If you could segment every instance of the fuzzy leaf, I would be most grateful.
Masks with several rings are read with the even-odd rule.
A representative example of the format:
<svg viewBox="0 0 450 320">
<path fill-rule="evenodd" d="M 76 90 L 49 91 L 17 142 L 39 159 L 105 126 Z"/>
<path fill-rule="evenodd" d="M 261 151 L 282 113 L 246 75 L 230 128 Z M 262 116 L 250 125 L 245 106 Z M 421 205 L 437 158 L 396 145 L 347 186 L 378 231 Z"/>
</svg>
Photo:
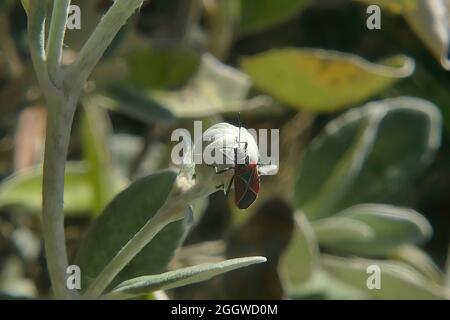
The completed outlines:
<svg viewBox="0 0 450 320">
<path fill-rule="evenodd" d="M 410 245 L 403 245 L 393 251 L 390 257 L 394 260 L 400 261 L 412 267 L 418 271 L 422 274 L 428 279 L 436 284 L 442 285 L 444 276 L 440 269 L 434 262 L 430 256 L 424 251 L 416 246 Z"/>
<path fill-rule="evenodd" d="M 440 144 L 442 121 L 439 111 L 434 105 L 422 99 L 404 97 L 368 103 L 361 108 L 352 109 L 330 122 L 310 146 L 300 169 L 295 191 L 296 204 L 311 220 L 328 216 L 338 211 L 359 203 L 390 202 L 401 197 L 429 164 Z"/>
<path fill-rule="evenodd" d="M 312 275 L 318 266 L 319 250 L 317 240 L 313 229 L 305 216 L 297 214 L 295 221 L 292 239 L 285 253 L 283 254 L 281 262 L 281 274 L 285 285 L 289 288 L 294 288 L 306 282 Z"/>
<path fill-rule="evenodd" d="M 155 173 L 135 181 L 126 189 L 117 195 L 107 206 L 88 231 L 80 246 L 75 262 L 83 270 L 82 277 L 82 288 L 87 288 L 88 285 L 117 253 L 156 212 L 164 203 L 171 190 L 177 174 L 169 170 Z M 178 221 L 170 224 L 157 234 L 153 240 L 144 248 L 116 278 L 114 282 L 116 284 L 127 279 L 148 274 L 154 274 L 163 272 L 179 244 L 184 232 L 184 221 Z"/>
<path fill-rule="evenodd" d="M 321 266 L 328 272 L 337 278 L 377 299 L 400 299 L 413 300 L 430 299 L 434 300 L 439 299 L 449 299 L 450 295 L 448 291 L 443 288 L 428 282 L 423 276 L 406 265 L 396 262 L 390 262 L 379 260 L 370 260 L 355 258 L 349 259 L 323 255 L 321 259 Z M 373 273 L 367 272 L 367 268 L 372 265 L 379 266 L 381 273 L 381 288 L 372 290 L 368 289 L 367 284 L 368 279 Z"/>
<path fill-rule="evenodd" d="M 360 223 L 370 228 L 372 232 L 371 237 L 350 237 L 337 239 L 333 242 L 328 242 L 326 247 L 340 252 L 363 255 L 383 255 L 393 251 L 401 245 L 411 243 L 422 243 L 430 238 L 432 233 L 432 228 L 428 221 L 421 215 L 413 210 L 401 208 L 393 206 L 376 204 L 365 204 L 351 207 L 335 215 L 335 219 L 341 219 L 352 220 Z"/>
<path fill-rule="evenodd" d="M 219 263 L 208 263 L 176 270 L 156 275 L 140 277 L 126 281 L 117 286 L 112 292 L 106 295 L 106 298 L 130 298 L 158 290 L 164 290 L 171 289 L 208 280 L 215 276 L 237 269 L 249 266 L 254 264 L 266 262 L 266 258 L 262 257 L 246 257 L 227 260 Z"/>
<path fill-rule="evenodd" d="M 367 223 L 353 219 L 342 217 L 331 217 L 319 220 L 313 224 L 315 234 L 320 244 L 327 247 L 333 248 L 334 244 L 344 241 L 353 241 L 357 242 L 362 241 L 371 241 L 374 237 L 374 231 Z"/>
</svg>

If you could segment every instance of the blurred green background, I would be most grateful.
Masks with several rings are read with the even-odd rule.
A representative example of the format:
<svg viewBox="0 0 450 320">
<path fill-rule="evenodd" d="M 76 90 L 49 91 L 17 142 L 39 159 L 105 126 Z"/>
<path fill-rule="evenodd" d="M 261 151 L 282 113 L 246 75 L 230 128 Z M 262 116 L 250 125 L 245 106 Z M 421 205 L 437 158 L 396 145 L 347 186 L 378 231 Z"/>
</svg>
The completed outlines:
<svg viewBox="0 0 450 320">
<path fill-rule="evenodd" d="M 193 120 L 203 120 L 203 128 L 222 121 L 236 124 L 239 111 L 246 128 L 280 129 L 280 172 L 275 176 L 263 177 L 258 201 L 246 211 L 241 211 L 220 192 L 194 205 L 195 224 L 177 238 L 182 244 L 162 267 L 168 269 L 250 255 L 267 256 L 267 263 L 223 275 L 206 282 L 165 292 L 170 298 L 193 299 L 449 299 L 450 275 L 448 260 L 450 237 L 450 68 L 449 57 L 450 29 L 450 0 L 376 0 L 152 0 L 146 2 L 118 36 L 86 85 L 72 130 L 65 190 L 66 234 L 71 260 L 75 255 L 87 227 L 116 193 L 140 176 L 171 166 L 171 134 L 175 128 L 192 129 Z M 26 15 L 19 0 L 0 0 L 0 297 L 47 298 L 50 292 L 39 222 L 41 198 L 41 170 L 47 112 L 31 64 L 26 38 Z M 63 62 L 70 63 L 110 4 L 108 0 L 73 0 L 81 9 L 81 30 L 67 30 Z M 368 4 L 381 6 L 381 30 L 369 30 L 366 25 Z M 367 289 L 368 265 L 379 265 L 382 271 L 381 290 Z"/>
</svg>

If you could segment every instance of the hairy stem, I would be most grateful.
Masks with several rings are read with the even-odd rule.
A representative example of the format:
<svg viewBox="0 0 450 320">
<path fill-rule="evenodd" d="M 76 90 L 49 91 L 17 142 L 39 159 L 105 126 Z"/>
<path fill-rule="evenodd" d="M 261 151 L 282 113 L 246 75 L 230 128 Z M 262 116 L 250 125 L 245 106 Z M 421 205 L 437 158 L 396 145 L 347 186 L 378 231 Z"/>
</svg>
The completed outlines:
<svg viewBox="0 0 450 320">
<path fill-rule="evenodd" d="M 61 299 L 67 299 L 72 296 L 66 286 L 68 260 L 67 258 L 64 228 L 64 183 L 66 159 L 70 137 L 71 127 L 76 104 L 76 99 L 72 99 L 66 100 L 62 98 L 56 98 L 48 102 L 53 105 L 54 112 L 49 112 L 48 115 L 43 176 L 43 209 L 42 224 L 48 268 L 55 297 Z"/>
<path fill-rule="evenodd" d="M 63 48 L 63 44 L 66 27 L 68 12 L 70 4 L 70 0 L 55 0 L 53 3 L 53 8 L 50 27 L 49 32 L 49 37 L 47 45 L 47 67 L 50 78 L 54 84 L 60 83 L 61 79 L 60 67 L 61 63 Z"/>
<path fill-rule="evenodd" d="M 75 62 L 67 68 L 66 85 L 69 87 L 80 87 L 87 81 L 92 71 L 118 32 L 126 22 L 131 15 L 137 8 L 141 6 L 144 0 L 116 0 L 112 6 L 104 16 L 92 34 L 83 47 Z"/>
<path fill-rule="evenodd" d="M 61 61 L 64 37 L 70 0 L 54 0 L 52 19 L 50 27 L 46 54 L 45 43 L 46 0 L 34 0 L 29 2 L 28 23 L 28 32 L 30 51 L 38 80 L 47 102 L 48 110 L 48 122 L 44 160 L 43 189 L 43 212 L 42 221 L 47 263 L 51 282 L 55 297 L 61 299 L 67 299 L 77 295 L 69 291 L 66 286 L 68 261 L 65 242 L 64 225 L 64 186 L 65 168 L 72 123 L 79 95 L 90 74 L 117 33 L 134 11 L 145 0 L 116 0 L 108 11 L 84 46 L 75 62 L 68 68 L 66 73 L 61 73 Z M 156 234 L 159 230 L 149 230 Z"/>
<path fill-rule="evenodd" d="M 65 242 L 63 204 L 65 158 L 67 151 L 68 140 L 72 118 L 66 109 L 73 110 L 65 105 L 67 99 L 52 84 L 48 76 L 44 45 L 45 41 L 45 28 L 46 10 L 45 1 L 38 0 L 30 2 L 28 33 L 31 56 L 38 80 L 46 98 L 49 109 L 49 118 L 46 139 L 46 149 L 44 157 L 43 200 L 42 223 L 47 263 L 51 282 L 55 297 L 61 299 L 66 299 L 71 296 L 66 286 L 66 272 L 68 264 Z"/>
<path fill-rule="evenodd" d="M 40 85 L 45 94 L 46 92 L 51 90 L 49 81 L 47 74 L 45 48 L 45 28 L 46 12 L 45 1 L 37 0 L 30 3 L 28 22 L 28 37 L 31 56 L 36 75 Z"/>
</svg>

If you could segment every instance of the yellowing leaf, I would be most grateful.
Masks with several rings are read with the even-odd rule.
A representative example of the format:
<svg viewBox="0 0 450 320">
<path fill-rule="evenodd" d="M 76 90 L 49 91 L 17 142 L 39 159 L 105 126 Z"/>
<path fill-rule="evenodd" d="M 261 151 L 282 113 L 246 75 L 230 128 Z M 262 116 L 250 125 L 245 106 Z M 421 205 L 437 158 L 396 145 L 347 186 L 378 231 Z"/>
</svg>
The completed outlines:
<svg viewBox="0 0 450 320">
<path fill-rule="evenodd" d="M 304 109 L 312 111 L 332 111 L 343 108 L 367 99 L 402 78 L 409 76 L 414 71 L 414 63 L 410 58 L 403 56 L 396 56 L 376 64 L 369 62 L 356 55 L 318 49 L 299 49 L 290 48 L 269 51 L 252 57 L 244 58 L 241 63 L 243 70 L 249 74 L 257 87 L 269 94 L 298 109 Z"/>
</svg>

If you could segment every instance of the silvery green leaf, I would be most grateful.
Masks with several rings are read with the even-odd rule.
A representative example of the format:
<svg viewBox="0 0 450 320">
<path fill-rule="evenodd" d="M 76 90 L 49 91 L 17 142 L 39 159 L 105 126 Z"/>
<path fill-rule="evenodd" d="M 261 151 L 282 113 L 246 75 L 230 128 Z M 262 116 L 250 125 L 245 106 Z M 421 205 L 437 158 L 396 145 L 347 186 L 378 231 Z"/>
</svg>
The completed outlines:
<svg viewBox="0 0 450 320">
<path fill-rule="evenodd" d="M 333 242 L 325 243 L 328 248 L 340 252 L 370 256 L 387 254 L 401 245 L 411 243 L 422 243 L 430 238 L 432 234 L 432 228 L 426 218 L 413 210 L 388 205 L 374 204 L 363 204 L 351 207 L 338 213 L 334 216 L 336 219 L 341 218 L 353 220 L 361 223 L 367 226 L 372 230 L 372 234 L 368 237 L 352 237 L 337 239 Z"/>
<path fill-rule="evenodd" d="M 82 288 L 86 289 L 89 284 L 111 260 L 117 253 L 144 225 L 164 204 L 173 186 L 177 173 L 171 170 L 163 170 L 137 180 L 115 197 L 105 208 L 88 231 L 82 241 L 75 260 L 75 264 L 79 265 L 82 271 Z M 113 283 L 116 284 L 126 279 L 147 274 L 156 274 L 164 271 L 185 233 L 185 226 L 183 221 L 177 221 L 171 223 L 161 230 L 144 248 L 118 275 Z"/>
<path fill-rule="evenodd" d="M 295 221 L 292 239 L 286 251 L 282 256 L 280 272 L 285 286 L 289 288 L 294 288 L 304 283 L 311 278 L 313 272 L 317 269 L 319 256 L 319 249 L 316 237 L 312 228 L 309 222 L 305 216 L 301 214 L 297 214 L 295 217 Z"/>
<path fill-rule="evenodd" d="M 371 298 L 365 292 L 346 283 L 334 277 L 330 274 L 318 267 L 310 279 L 305 283 L 300 286 L 292 288 L 287 288 L 287 293 L 291 299 L 308 300 L 366 300 Z"/>
<path fill-rule="evenodd" d="M 199 282 L 208 280 L 215 276 L 240 268 L 246 267 L 254 264 L 266 262 L 266 258 L 262 257 L 246 257 L 227 260 L 219 263 L 213 263 L 203 264 L 155 275 L 148 276 L 144 276 L 126 281 L 120 284 L 108 294 L 104 297 L 108 299 L 125 298 L 130 298 L 157 290 L 165 290 L 179 287 Z"/>
<path fill-rule="evenodd" d="M 312 143 L 307 152 L 298 176 L 295 191 L 295 201 L 297 206 L 310 220 L 326 217 L 338 211 L 359 203 L 391 202 L 400 198 L 431 162 L 440 144 L 442 125 L 441 115 L 437 107 L 425 100 L 409 97 L 402 97 L 367 103 L 364 107 L 351 109 L 329 123 L 322 132 Z"/>
<path fill-rule="evenodd" d="M 313 223 L 314 231 L 318 240 L 321 245 L 332 248 L 334 244 L 343 241 L 353 241 L 357 242 L 362 241 L 369 241 L 374 239 L 375 233 L 371 226 L 361 221 L 343 217 L 331 217 L 319 220 Z"/>
<path fill-rule="evenodd" d="M 442 285 L 444 282 L 444 275 L 437 265 L 436 265 L 432 259 L 426 252 L 419 248 L 415 246 L 411 245 L 402 245 L 393 251 L 389 258 L 395 260 L 400 261 L 414 268 L 422 274 L 428 279 L 436 284 Z"/>
<path fill-rule="evenodd" d="M 356 258 L 343 258 L 325 255 L 321 256 L 321 267 L 332 275 L 344 282 L 352 286 L 365 292 L 370 296 L 377 299 L 385 299 L 389 300 L 396 299 L 409 299 L 413 300 L 430 299 L 434 300 L 439 299 L 449 299 L 450 295 L 449 291 L 428 281 L 419 273 L 405 264 L 383 260 L 371 260 Z M 368 266 L 375 266 L 379 268 L 380 272 L 380 289 L 368 289 L 369 277 L 376 274 L 372 271 L 368 270 Z"/>
</svg>

